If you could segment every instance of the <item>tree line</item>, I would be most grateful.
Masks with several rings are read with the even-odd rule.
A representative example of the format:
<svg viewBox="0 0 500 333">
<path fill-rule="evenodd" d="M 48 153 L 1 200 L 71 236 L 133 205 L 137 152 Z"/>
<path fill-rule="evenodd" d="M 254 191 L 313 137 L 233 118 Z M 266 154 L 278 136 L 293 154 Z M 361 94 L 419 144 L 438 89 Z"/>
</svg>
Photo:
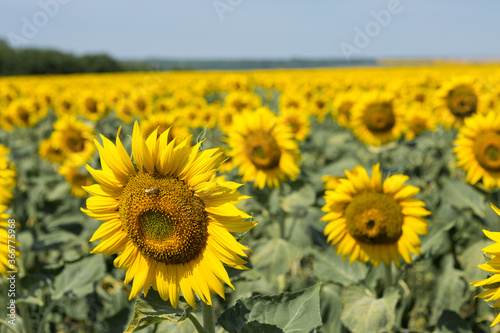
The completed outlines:
<svg viewBox="0 0 500 333">
<path fill-rule="evenodd" d="M 51 74 L 88 73 L 110 72 L 123 71 L 124 69 L 120 62 L 105 54 L 97 54 L 80 56 L 76 56 L 71 54 L 49 49 L 36 49 L 32 48 L 20 49 L 13 49 L 4 41 L 0 39 L 0 75 L 4 76 L 9 75 Z"/>
</svg>

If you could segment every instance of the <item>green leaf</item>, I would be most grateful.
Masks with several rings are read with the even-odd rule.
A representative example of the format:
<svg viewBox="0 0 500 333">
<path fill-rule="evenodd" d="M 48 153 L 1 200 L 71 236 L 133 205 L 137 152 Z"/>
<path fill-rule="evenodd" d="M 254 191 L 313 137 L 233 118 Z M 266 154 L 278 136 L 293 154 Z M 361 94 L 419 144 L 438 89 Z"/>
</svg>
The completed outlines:
<svg viewBox="0 0 500 333">
<path fill-rule="evenodd" d="M 166 320 L 174 322 L 181 322 L 187 318 L 192 308 L 189 306 L 183 309 L 179 308 L 174 309 L 169 301 L 164 301 L 157 292 L 152 289 L 150 289 L 147 296 L 141 295 L 139 299 L 136 301 L 134 315 L 125 333 L 130 333 L 140 331 L 146 327 L 157 323 Z"/>
<path fill-rule="evenodd" d="M 451 242 L 450 237 L 448 231 L 455 225 L 456 221 L 452 220 L 453 221 L 441 222 L 433 222 L 429 223 L 429 231 L 428 235 L 422 237 L 422 243 L 421 250 L 423 254 L 427 257 L 442 255 L 446 253 L 450 250 L 451 246 Z"/>
<path fill-rule="evenodd" d="M 444 183 L 444 187 L 442 193 L 443 199 L 447 201 L 459 210 L 470 209 L 479 217 L 484 218 L 485 216 L 486 203 L 485 202 L 484 195 L 475 189 L 470 185 L 456 179 L 447 179 Z"/>
<path fill-rule="evenodd" d="M 244 324 L 242 328 L 241 328 L 239 332 L 242 333 L 253 333 L 257 332 L 262 333 L 283 333 L 284 331 L 275 325 L 260 323 L 256 321 L 252 321 Z"/>
<path fill-rule="evenodd" d="M 297 213 L 305 210 L 310 206 L 314 204 L 316 197 L 316 193 L 313 188 L 313 187 L 309 185 L 305 185 L 297 191 L 292 192 L 292 193 L 284 198 L 281 203 L 281 206 L 284 211 L 288 213 Z"/>
<path fill-rule="evenodd" d="M 287 273 L 290 269 L 291 264 L 295 257 L 298 250 L 292 246 L 293 245 L 281 238 L 275 238 L 273 239 L 266 239 L 257 246 L 251 258 L 251 261 L 255 268 L 261 271 L 269 281 L 275 280 L 278 275 Z"/>
<path fill-rule="evenodd" d="M 359 285 L 354 285 L 344 289 L 342 297 L 342 303 L 344 307 L 341 317 L 342 323 L 354 333 L 363 332 L 387 332 L 392 330 L 396 325 L 396 316 L 395 312 L 397 303 L 399 298 L 399 294 L 397 289 L 392 287 L 385 290 L 382 298 L 378 299 L 367 289 Z"/>
<path fill-rule="evenodd" d="M 329 164 L 320 170 L 322 175 L 326 175 L 340 177 L 345 177 L 345 170 L 351 170 L 356 166 L 360 164 L 360 161 L 354 158 L 350 157 L 345 157 L 333 163 Z M 350 134 L 345 134 L 348 135 Z"/>
<path fill-rule="evenodd" d="M 340 293 L 341 288 L 337 285 L 332 284 L 322 285 L 321 292 L 321 312 L 322 320 L 324 324 L 320 329 L 320 332 L 328 333 L 333 332 L 341 332 L 342 325 L 340 319 L 342 308 L 341 298 Z"/>
<path fill-rule="evenodd" d="M 314 265 L 314 273 L 321 281 L 329 281 L 340 284 L 344 286 L 348 286 L 363 280 L 366 276 L 368 269 L 366 265 L 358 262 L 351 263 L 350 265 L 349 260 L 342 260 L 340 255 L 336 255 L 333 248 L 330 248 L 322 252 L 316 252 L 314 255 L 315 260 Z"/>
<path fill-rule="evenodd" d="M 440 317 L 437 324 L 437 331 L 435 332 L 442 333 L 467 333 L 472 331 L 470 325 L 455 312 L 447 310 L 445 310 Z"/>
<path fill-rule="evenodd" d="M 92 255 L 74 263 L 67 264 L 62 272 L 55 278 L 54 285 L 54 294 L 52 298 L 56 300 L 65 297 L 81 297 L 93 292 L 94 288 L 93 284 L 104 276 L 105 271 L 104 256 L 100 255 Z"/>
<path fill-rule="evenodd" d="M 308 332 L 322 325 L 320 314 L 320 299 L 319 295 L 320 285 L 318 284 L 301 291 L 290 293 L 287 292 L 276 295 L 268 296 L 259 295 L 238 300 L 235 305 L 231 307 L 222 313 L 218 320 L 218 324 L 231 333 L 251 332 L 250 327 L 256 327 L 257 323 L 262 324 L 266 324 L 264 332 L 280 332 L 270 325 L 274 325 L 285 333 L 296 332 Z M 254 324 L 248 324 L 251 322 L 257 322 Z M 253 332 L 261 330 L 257 329 Z"/>
<path fill-rule="evenodd" d="M 200 132 L 201 133 L 197 136 L 196 143 L 200 143 L 201 142 L 205 139 L 208 126 L 207 124 L 204 129 Z M 199 150 L 199 151 L 203 150 L 203 144 L 201 144 Z"/>
<path fill-rule="evenodd" d="M 464 279 L 463 272 L 454 268 L 454 261 L 453 254 L 449 253 L 441 260 L 441 273 L 437 278 L 437 282 L 432 293 L 434 300 L 431 307 L 431 315 L 429 321 L 430 325 L 435 325 L 444 310 L 451 310 L 457 312 L 459 312 L 463 304 L 469 300 L 468 293 L 469 284 Z"/>
<path fill-rule="evenodd" d="M 493 244 L 493 242 L 489 240 L 479 240 L 471 245 L 461 254 L 457 258 L 463 269 L 464 274 L 466 280 L 471 282 L 486 278 L 486 273 L 477 266 L 486 262 L 482 249 L 487 246 Z"/>
</svg>

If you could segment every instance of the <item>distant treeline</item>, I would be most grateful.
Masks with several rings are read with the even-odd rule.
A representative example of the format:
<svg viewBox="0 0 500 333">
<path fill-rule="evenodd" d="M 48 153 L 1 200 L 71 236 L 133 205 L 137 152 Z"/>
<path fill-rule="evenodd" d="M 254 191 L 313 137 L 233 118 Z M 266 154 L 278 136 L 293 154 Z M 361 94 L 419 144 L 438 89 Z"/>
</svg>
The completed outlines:
<svg viewBox="0 0 500 333">
<path fill-rule="evenodd" d="M 143 71 L 162 70 L 242 70 L 264 69 L 293 68 L 319 68 L 342 67 L 371 66 L 378 66 L 377 59 L 354 59 L 350 60 L 340 59 L 300 59 L 268 60 L 266 59 L 260 60 L 175 60 L 155 59 L 143 61 L 130 61 L 122 63 L 127 70 L 139 70 Z"/>
<path fill-rule="evenodd" d="M 0 39 L 0 75 L 19 75 L 42 74 L 57 74 L 80 73 L 113 72 L 124 70 L 123 66 L 116 60 L 105 54 L 87 55 L 79 57 L 66 53 L 54 50 L 34 49 L 13 49 L 4 41 Z"/>
<path fill-rule="evenodd" d="M 289 68 L 319 68 L 338 67 L 375 66 L 379 63 L 374 59 L 354 59 L 350 60 L 340 59 L 319 59 L 251 60 L 202 60 L 153 59 L 141 61 L 118 61 L 105 54 L 85 55 L 80 57 L 55 50 L 43 49 L 13 49 L 4 41 L 0 39 L 0 76 L 11 75 L 52 74 L 89 73 L 126 71 L 163 71 L 186 70 L 243 70 Z"/>
</svg>

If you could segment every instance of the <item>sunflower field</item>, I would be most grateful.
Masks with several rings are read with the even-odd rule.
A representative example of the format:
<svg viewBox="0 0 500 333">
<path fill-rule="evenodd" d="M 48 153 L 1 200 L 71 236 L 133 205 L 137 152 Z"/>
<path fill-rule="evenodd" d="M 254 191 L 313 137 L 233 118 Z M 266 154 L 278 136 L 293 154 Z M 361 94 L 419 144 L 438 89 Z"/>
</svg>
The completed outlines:
<svg viewBox="0 0 500 333">
<path fill-rule="evenodd" d="M 246 71 L 236 72 L 157 72 L 0 77 L 0 274 L 0 332 L 241 332 L 500 332 L 500 234 L 500 67 L 493 65 L 438 65 L 429 67 Z"/>
</svg>

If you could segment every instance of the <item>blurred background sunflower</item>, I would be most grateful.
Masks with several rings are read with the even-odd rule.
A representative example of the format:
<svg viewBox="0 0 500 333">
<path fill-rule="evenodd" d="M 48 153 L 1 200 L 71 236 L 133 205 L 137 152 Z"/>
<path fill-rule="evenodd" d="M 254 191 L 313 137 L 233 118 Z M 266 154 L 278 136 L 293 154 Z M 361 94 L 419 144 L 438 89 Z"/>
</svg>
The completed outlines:
<svg viewBox="0 0 500 333">
<path fill-rule="evenodd" d="M 346 177 L 338 180 L 339 184 L 335 186 L 335 190 L 326 190 L 325 195 L 326 203 L 322 209 L 327 214 L 321 219 L 327 223 L 324 232 L 328 241 L 344 259 L 349 257 L 350 263 L 356 261 L 365 262 L 369 261 L 377 267 L 382 260 L 387 266 L 393 261 L 400 267 L 400 256 L 407 264 L 412 262 L 411 253 L 421 254 L 419 235 L 427 234 L 427 221 L 424 217 L 430 215 L 429 211 L 425 209 L 425 203 L 412 197 L 420 191 L 416 187 L 403 184 L 410 178 L 403 175 L 393 175 L 382 181 L 379 164 L 373 166 L 371 179 L 365 169 L 359 166 L 350 171 L 345 171 Z"/>
</svg>

